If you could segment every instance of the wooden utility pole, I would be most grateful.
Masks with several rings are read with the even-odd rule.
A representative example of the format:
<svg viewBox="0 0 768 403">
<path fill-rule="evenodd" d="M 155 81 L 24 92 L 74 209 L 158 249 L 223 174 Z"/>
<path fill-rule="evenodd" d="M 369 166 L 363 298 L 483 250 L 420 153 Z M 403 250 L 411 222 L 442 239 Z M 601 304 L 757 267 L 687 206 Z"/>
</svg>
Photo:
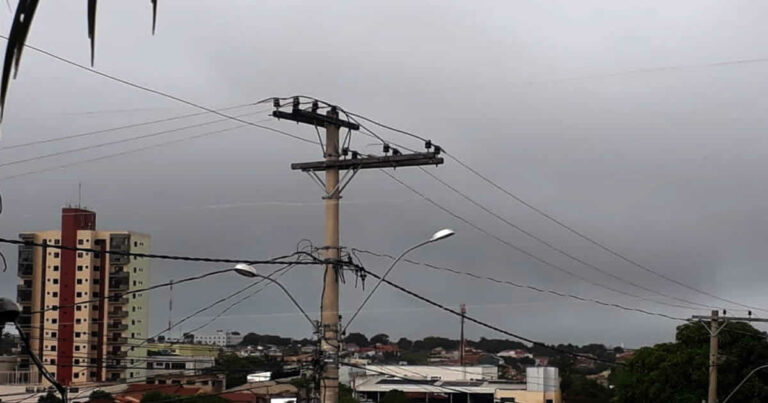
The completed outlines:
<svg viewBox="0 0 768 403">
<path fill-rule="evenodd" d="M 325 203 L 325 254 L 327 261 L 324 276 L 323 293 L 321 297 L 321 322 L 318 331 L 321 338 L 320 346 L 323 364 L 320 397 L 322 403 L 337 403 L 339 390 L 338 384 L 339 354 L 341 346 L 340 335 L 339 294 L 340 247 L 339 222 L 339 202 L 342 192 L 359 170 L 377 168 L 393 168 L 406 166 L 437 165 L 444 163 L 443 158 L 439 157 L 440 148 L 427 142 L 426 147 L 429 152 L 404 154 L 386 144 L 384 146 L 385 152 L 392 151 L 392 155 L 376 156 L 365 156 L 345 148 L 340 148 L 339 137 L 340 128 L 346 128 L 350 132 L 360 130 L 360 124 L 339 118 L 338 107 L 330 106 L 325 114 L 319 113 L 319 105 L 317 101 L 312 102 L 311 110 L 302 109 L 299 97 L 294 97 L 291 112 L 282 111 L 279 100 L 275 100 L 274 117 L 325 128 L 324 160 L 291 164 L 291 169 L 304 171 L 323 188 Z M 324 182 L 316 173 L 321 171 L 325 171 Z M 341 178 L 340 171 L 346 171 Z"/>
<path fill-rule="evenodd" d="M 709 376 L 708 399 L 708 403 L 716 403 L 717 399 L 717 377 L 718 373 L 717 369 L 718 361 L 718 346 L 719 348 L 718 339 L 719 332 L 718 325 L 718 311 L 712 309 L 710 321 L 710 341 L 709 364 Z"/>
<path fill-rule="evenodd" d="M 698 321 L 703 324 L 710 334 L 709 369 L 709 374 L 708 397 L 707 403 L 717 403 L 718 364 L 719 342 L 719 334 L 726 326 L 730 322 L 734 322 L 738 321 L 745 322 L 768 322 L 768 319 L 758 318 L 751 317 L 751 311 L 749 317 L 720 317 L 718 310 L 712 310 L 710 316 L 693 315 L 692 320 Z M 710 322 L 708 326 L 703 322 Z"/>
</svg>

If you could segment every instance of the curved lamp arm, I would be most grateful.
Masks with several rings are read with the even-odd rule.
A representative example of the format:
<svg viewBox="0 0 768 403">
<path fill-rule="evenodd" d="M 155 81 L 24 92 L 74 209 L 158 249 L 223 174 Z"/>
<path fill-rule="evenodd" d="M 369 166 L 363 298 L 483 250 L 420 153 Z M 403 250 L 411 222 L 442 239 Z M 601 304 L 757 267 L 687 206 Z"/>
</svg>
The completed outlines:
<svg viewBox="0 0 768 403">
<path fill-rule="evenodd" d="M 752 370 L 734 389 L 723 401 L 723 403 L 726 403 L 739 389 L 753 374 L 759 370 L 763 369 L 768 368 L 768 365 L 762 365 Z"/>
<path fill-rule="evenodd" d="M 407 249 L 398 256 L 379 280 L 354 313 L 348 321 L 341 333 L 344 334 L 351 323 L 356 317 L 365 305 L 371 298 L 378 288 L 401 259 L 410 252 L 420 247 L 454 235 L 453 231 L 449 229 L 444 229 L 437 232 L 429 239 L 413 246 Z"/>
<path fill-rule="evenodd" d="M 279 282 L 269 276 L 266 276 L 258 273 L 254 267 L 243 263 L 241 263 L 236 265 L 234 269 L 228 269 L 236 272 L 241 275 L 252 278 L 260 278 L 271 282 L 277 285 L 299 310 L 311 324 L 314 329 L 315 323 L 288 290 Z"/>
</svg>

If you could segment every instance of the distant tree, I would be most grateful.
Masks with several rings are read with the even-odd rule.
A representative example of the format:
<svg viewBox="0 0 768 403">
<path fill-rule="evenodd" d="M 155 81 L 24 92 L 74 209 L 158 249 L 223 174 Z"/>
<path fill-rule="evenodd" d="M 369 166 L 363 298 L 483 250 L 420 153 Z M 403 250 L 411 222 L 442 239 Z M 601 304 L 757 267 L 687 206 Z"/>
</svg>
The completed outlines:
<svg viewBox="0 0 768 403">
<path fill-rule="evenodd" d="M 259 344 L 259 335 L 255 333 L 247 333 L 243 338 L 241 342 L 240 341 L 240 345 L 247 346 L 258 346 Z"/>
<path fill-rule="evenodd" d="M 359 400 L 355 397 L 352 389 L 348 386 L 340 383 L 339 398 L 339 403 L 359 403 Z"/>
<path fill-rule="evenodd" d="M 241 357 L 232 353 L 222 353 L 217 357 L 215 366 L 206 370 L 211 372 L 226 373 L 226 385 L 229 387 L 235 387 L 246 383 L 247 375 L 254 372 L 272 372 L 274 378 L 280 377 L 282 370 L 282 363 L 274 359 L 267 357 Z"/>
<path fill-rule="evenodd" d="M 114 401 L 114 398 L 112 394 L 103 390 L 98 389 L 93 391 L 89 394 L 89 401 Z"/>
<path fill-rule="evenodd" d="M 611 401 L 613 395 L 612 390 L 600 384 L 593 380 L 588 379 L 585 375 L 579 374 L 572 374 L 568 379 L 567 392 L 564 396 L 569 403 L 602 403 Z"/>
<path fill-rule="evenodd" d="M 389 337 L 387 334 L 381 333 L 374 336 L 370 339 L 370 344 L 374 345 L 378 344 L 382 344 L 384 345 L 389 344 Z"/>
<path fill-rule="evenodd" d="M 167 394 L 157 391 L 150 391 L 142 396 L 141 403 L 165 402 L 174 401 L 182 401 L 185 403 L 229 403 L 229 400 L 223 398 L 215 395 L 198 395 L 187 397 Z"/>
<path fill-rule="evenodd" d="M 369 341 L 365 335 L 361 333 L 349 333 L 344 339 L 344 343 L 351 343 L 356 345 L 360 347 L 366 347 L 370 345 Z"/>
<path fill-rule="evenodd" d="M 442 337 L 427 337 L 423 339 L 415 341 L 413 345 L 413 350 L 420 351 L 429 351 L 435 348 L 440 347 L 446 349 L 456 349 L 459 345 L 459 341 L 446 338 Z"/>
<path fill-rule="evenodd" d="M 149 391 L 143 395 L 140 401 L 142 403 L 158 402 L 168 400 L 173 400 L 176 398 L 175 396 L 166 394 L 159 391 Z"/>
<path fill-rule="evenodd" d="M 625 349 L 619 346 L 617 346 L 613 348 L 614 355 L 615 354 L 619 354 L 624 353 Z"/>
<path fill-rule="evenodd" d="M 413 347 L 413 343 L 412 341 L 408 339 L 403 337 L 398 340 L 397 344 L 398 348 L 402 351 L 409 351 Z"/>
<path fill-rule="evenodd" d="M 63 402 L 59 395 L 51 391 L 48 391 L 45 395 L 38 398 L 38 403 L 61 403 Z"/>
<path fill-rule="evenodd" d="M 388 392 L 381 399 L 380 403 L 410 403 L 410 399 L 408 399 L 406 395 L 403 391 L 395 389 Z"/>
<path fill-rule="evenodd" d="M 625 366 L 618 367 L 610 374 L 609 381 L 614 386 L 615 402 L 619 403 L 636 402 L 664 402 L 697 403 L 705 398 L 708 382 L 708 358 L 709 332 L 697 322 L 678 326 L 675 343 L 664 343 L 638 350 Z M 719 335 L 720 356 L 724 359 L 718 364 L 719 380 L 719 390 L 728 393 L 753 369 L 768 362 L 768 341 L 765 334 L 742 322 L 732 322 L 727 325 Z M 768 374 L 763 372 L 754 374 L 731 399 L 735 402 L 768 402 Z"/>
</svg>

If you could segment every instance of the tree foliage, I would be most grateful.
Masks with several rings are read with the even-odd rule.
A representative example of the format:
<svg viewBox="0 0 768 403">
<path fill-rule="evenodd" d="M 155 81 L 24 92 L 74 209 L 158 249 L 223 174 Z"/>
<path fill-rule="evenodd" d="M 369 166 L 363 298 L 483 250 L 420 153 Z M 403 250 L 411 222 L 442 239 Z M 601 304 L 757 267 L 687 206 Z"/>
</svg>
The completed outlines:
<svg viewBox="0 0 768 403">
<path fill-rule="evenodd" d="M 151 391 L 146 393 L 142 396 L 141 403 L 168 402 L 179 400 L 185 403 L 229 403 L 229 400 L 223 398 L 215 395 L 204 395 L 206 394 L 191 396 L 181 396 L 163 393 L 159 391 Z"/>
<path fill-rule="evenodd" d="M 283 337 L 275 335 L 262 335 L 255 333 L 247 333 L 243 338 L 240 345 L 247 346 L 271 345 L 278 346 L 288 346 L 293 344 L 293 340 L 290 338 Z"/>
<path fill-rule="evenodd" d="M 281 377 L 282 363 L 270 357 L 241 357 L 235 354 L 229 353 L 222 353 L 217 357 L 215 366 L 209 369 L 212 372 L 222 372 L 226 374 L 226 383 L 227 387 L 235 387 L 246 383 L 248 373 L 271 371 L 274 378 Z"/>
<path fill-rule="evenodd" d="M 103 390 L 99 389 L 92 391 L 89 395 L 89 401 L 95 401 L 93 400 L 104 401 L 114 401 L 114 398 L 112 394 Z"/>
<path fill-rule="evenodd" d="M 350 333 L 344 338 L 344 342 L 354 344 L 360 347 L 366 347 L 370 345 L 368 338 L 364 334 L 360 333 Z"/>
<path fill-rule="evenodd" d="M 63 402 L 59 395 L 49 390 L 44 396 L 40 396 L 38 399 L 38 403 L 61 403 Z"/>
<path fill-rule="evenodd" d="M 413 346 L 413 342 L 407 338 L 403 337 L 398 340 L 397 344 L 398 348 L 402 351 L 406 351 L 410 350 Z"/>
<path fill-rule="evenodd" d="M 410 403 L 410 399 L 408 399 L 406 395 L 403 391 L 395 389 L 388 392 L 381 399 L 380 403 Z"/>
<path fill-rule="evenodd" d="M 638 350 L 625 367 L 618 368 L 612 373 L 610 380 L 615 387 L 615 399 L 617 403 L 632 402 L 659 401 L 681 403 L 698 403 L 707 397 L 708 375 L 709 333 L 701 324 L 693 323 L 678 326 L 675 343 L 664 343 Z M 768 342 L 763 334 L 748 324 L 736 322 L 727 324 L 719 336 L 720 361 L 718 365 L 718 389 L 722 400 L 753 369 L 768 362 Z M 768 372 L 754 374 L 731 399 L 740 402 L 768 402 Z"/>
<path fill-rule="evenodd" d="M 382 333 L 374 335 L 370 340 L 371 345 L 381 344 L 389 344 L 389 336 L 386 334 Z"/>
</svg>

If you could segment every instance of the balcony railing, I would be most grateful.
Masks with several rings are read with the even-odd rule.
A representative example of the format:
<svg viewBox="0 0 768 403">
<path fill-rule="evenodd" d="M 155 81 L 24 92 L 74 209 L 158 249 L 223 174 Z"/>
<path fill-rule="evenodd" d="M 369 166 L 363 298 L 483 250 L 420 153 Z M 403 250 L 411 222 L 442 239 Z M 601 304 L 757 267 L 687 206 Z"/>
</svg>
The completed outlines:
<svg viewBox="0 0 768 403">
<path fill-rule="evenodd" d="M 32 298 L 32 291 L 30 287 L 23 284 L 19 284 L 17 287 L 17 301 L 22 302 L 30 302 Z"/>
<path fill-rule="evenodd" d="M 128 329 L 128 325 L 126 324 L 118 324 L 112 323 L 114 324 L 109 324 L 107 328 L 110 331 L 116 331 L 120 332 L 124 331 Z"/>
<path fill-rule="evenodd" d="M 114 351 L 108 351 L 107 354 L 108 357 L 114 357 L 123 358 L 127 357 L 127 351 L 123 350 L 117 351 L 112 350 Z"/>
<path fill-rule="evenodd" d="M 21 277 L 31 277 L 33 274 L 33 264 L 31 263 L 25 263 L 19 262 L 18 267 L 18 276 Z"/>
<path fill-rule="evenodd" d="M 117 318 L 122 319 L 127 318 L 129 313 L 126 311 L 111 311 L 108 313 L 108 317 L 111 318 Z"/>
<path fill-rule="evenodd" d="M 126 280 L 120 280 L 116 281 L 110 281 L 109 286 L 110 290 L 113 291 L 124 291 L 128 290 L 129 286 L 129 282 Z"/>
<path fill-rule="evenodd" d="M 127 344 L 128 340 L 126 337 L 112 337 L 107 340 L 108 345 L 109 344 Z"/>
</svg>

